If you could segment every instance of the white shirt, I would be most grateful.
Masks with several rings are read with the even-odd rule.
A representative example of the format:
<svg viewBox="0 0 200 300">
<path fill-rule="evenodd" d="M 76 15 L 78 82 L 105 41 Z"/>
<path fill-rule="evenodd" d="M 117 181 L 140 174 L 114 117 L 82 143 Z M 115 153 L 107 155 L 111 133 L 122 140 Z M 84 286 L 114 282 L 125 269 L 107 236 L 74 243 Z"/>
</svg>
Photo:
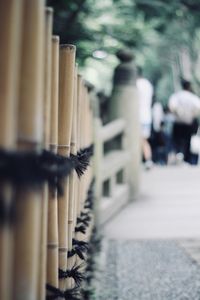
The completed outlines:
<svg viewBox="0 0 200 300">
<path fill-rule="evenodd" d="M 172 113 L 174 113 L 175 117 L 175 121 L 181 123 L 190 124 L 193 122 L 194 118 L 198 117 L 200 114 L 200 98 L 191 92 L 184 90 L 183 90 L 173 94 L 172 95 L 169 100 L 169 107 Z"/>
<path fill-rule="evenodd" d="M 138 90 L 139 100 L 140 116 L 140 120 L 141 124 L 151 124 L 152 120 L 151 107 L 152 104 L 153 88 L 152 84 L 147 79 L 143 78 L 139 78 L 136 82 L 136 86 Z"/>
<path fill-rule="evenodd" d="M 161 104 L 162 103 L 156 102 L 155 102 L 152 108 L 152 112 L 153 124 L 153 128 L 156 132 L 160 131 L 161 127 L 161 122 L 164 121 L 164 117 L 163 108 Z"/>
</svg>

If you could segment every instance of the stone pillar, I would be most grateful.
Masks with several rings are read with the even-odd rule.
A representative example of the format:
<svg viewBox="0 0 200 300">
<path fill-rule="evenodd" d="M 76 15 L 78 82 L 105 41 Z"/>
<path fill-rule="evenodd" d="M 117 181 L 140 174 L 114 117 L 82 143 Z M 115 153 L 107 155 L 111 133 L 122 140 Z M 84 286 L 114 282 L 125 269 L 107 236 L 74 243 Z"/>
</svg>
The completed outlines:
<svg viewBox="0 0 200 300">
<path fill-rule="evenodd" d="M 127 169 L 128 176 L 127 176 L 129 183 L 131 192 L 130 195 L 130 200 L 137 198 L 139 191 L 139 186 L 141 154 L 141 139 L 140 135 L 139 112 L 139 104 L 136 87 L 136 67 L 134 63 L 134 57 L 131 51 L 127 50 L 120 50 L 117 54 L 118 59 L 120 60 L 120 64 L 116 68 L 114 73 L 113 82 L 113 90 L 109 108 L 111 120 L 118 118 L 124 118 L 127 123 L 127 127 L 125 147 L 130 152 L 131 156 L 131 160 L 128 166 L 128 171 Z"/>
</svg>

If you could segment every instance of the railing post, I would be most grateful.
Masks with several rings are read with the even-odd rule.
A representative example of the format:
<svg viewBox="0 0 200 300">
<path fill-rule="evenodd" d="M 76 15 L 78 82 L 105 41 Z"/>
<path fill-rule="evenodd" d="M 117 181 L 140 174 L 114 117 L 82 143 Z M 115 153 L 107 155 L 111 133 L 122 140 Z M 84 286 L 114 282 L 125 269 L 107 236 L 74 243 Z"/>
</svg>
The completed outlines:
<svg viewBox="0 0 200 300">
<path fill-rule="evenodd" d="M 120 61 L 120 64 L 116 68 L 114 73 L 113 84 L 114 84 L 113 89 L 112 96 L 110 102 L 110 117 L 112 120 L 118 118 L 123 118 L 127 121 L 126 140 L 126 148 L 130 151 L 131 157 L 131 161 L 128 167 L 128 178 L 131 192 L 130 195 L 130 200 L 134 199 L 138 196 L 139 190 L 140 164 L 141 159 L 140 140 L 139 112 L 139 104 L 137 95 L 136 84 L 135 86 L 136 78 L 136 68 L 134 64 L 134 57 L 132 53 L 128 50 L 121 50 L 116 54 Z"/>
</svg>

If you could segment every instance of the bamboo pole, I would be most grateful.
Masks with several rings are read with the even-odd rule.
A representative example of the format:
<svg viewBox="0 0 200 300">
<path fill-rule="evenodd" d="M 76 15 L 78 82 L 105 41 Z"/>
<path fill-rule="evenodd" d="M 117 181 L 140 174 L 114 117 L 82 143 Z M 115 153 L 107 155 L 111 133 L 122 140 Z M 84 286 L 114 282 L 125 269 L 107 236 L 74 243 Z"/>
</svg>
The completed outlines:
<svg viewBox="0 0 200 300">
<path fill-rule="evenodd" d="M 77 80 L 77 106 L 76 110 L 77 120 L 77 128 L 76 132 L 77 136 L 77 143 L 76 141 L 77 147 L 77 151 L 80 150 L 81 146 L 81 116 L 82 104 L 83 86 L 83 80 L 81 75 L 79 74 L 78 73 Z M 75 207 L 74 226 L 78 225 L 77 224 L 77 217 L 80 217 L 79 211 L 80 209 L 80 201 L 81 201 L 80 197 L 81 193 L 81 182 L 80 178 L 77 177 L 76 184 L 76 200 Z M 78 265 L 80 261 L 81 260 L 77 257 L 75 257 L 76 263 Z M 78 233 L 75 233 L 75 238 L 78 239 Z"/>
<path fill-rule="evenodd" d="M 84 133 L 84 147 L 87 147 L 91 145 L 91 115 L 90 98 L 89 92 L 87 87 L 85 85 L 85 104 L 84 102 L 85 110 L 84 108 L 85 113 L 85 117 L 87 121 L 85 122 Z M 91 167 L 91 161 L 90 164 L 87 169 L 85 178 L 84 179 L 84 188 L 82 202 L 82 210 L 84 210 L 85 202 L 91 182 L 92 178 Z M 92 215 L 90 214 L 91 219 L 90 224 L 88 228 L 85 236 L 82 235 L 80 238 L 85 239 L 83 240 L 89 241 L 93 224 Z"/>
<path fill-rule="evenodd" d="M 79 150 L 81 146 L 80 143 L 80 139 L 81 123 L 81 105 L 82 101 L 81 103 L 82 97 L 82 90 L 83 80 L 81 75 L 79 74 L 78 73 L 77 82 L 77 150 Z"/>
<path fill-rule="evenodd" d="M 3 1 L 0 2 L 0 39 L 1 43 L 0 62 L 0 148 L 7 150 L 11 150 L 15 149 L 16 143 L 16 126 L 18 86 L 19 55 L 21 36 L 21 26 L 22 0 L 17 2 L 13 0 Z M 11 282 L 13 247 L 13 231 L 12 224 L 9 224 L 10 220 L 7 215 L 5 222 L 0 222 L 0 299 L 5 299 L 7 300 L 11 299 L 11 291 L 12 287 Z M 12 189 L 9 183 L 0 183 L 0 198 L 2 202 L 1 207 L 3 207 L 5 211 L 10 211 L 12 205 Z"/>
<path fill-rule="evenodd" d="M 48 215 L 48 232 L 47 255 L 47 283 L 57 288 L 58 288 L 58 214 L 57 193 L 56 189 L 49 192 Z M 52 78 L 51 93 L 51 117 L 50 140 L 50 149 L 52 152 L 57 153 L 58 135 L 58 91 L 59 69 L 59 36 L 52 36 L 52 63 L 51 74 Z"/>
<path fill-rule="evenodd" d="M 52 49 L 52 40 L 53 20 L 53 9 L 50 7 L 46 7 L 45 12 L 45 58 L 44 56 L 45 62 L 45 73 L 44 71 L 45 76 L 44 81 L 45 81 L 44 96 L 44 126 L 43 137 L 44 145 L 45 149 L 49 149 L 50 133 L 50 123 L 51 117 L 50 119 L 51 113 L 51 69 Z"/>
<path fill-rule="evenodd" d="M 77 153 L 79 146 L 78 136 L 79 128 L 78 129 L 79 125 L 78 105 L 79 99 L 79 83 L 80 77 L 78 73 L 78 66 L 77 68 L 76 75 L 75 86 L 76 102 L 74 103 L 75 109 L 74 108 L 75 118 L 74 131 L 75 147 L 74 152 L 77 156 Z M 78 198 L 79 192 L 79 179 L 77 174 L 75 172 L 75 184 L 74 195 L 75 193 L 74 199 L 75 197 L 74 204 L 74 214 L 73 219 L 74 217 L 73 224 L 73 231 L 74 229 L 73 235 L 75 238 L 75 228 L 77 224 L 77 219 L 78 213 L 77 213 L 79 197 Z M 71 151 L 73 151 L 72 149 Z"/>
<path fill-rule="evenodd" d="M 81 141 L 82 133 L 83 133 L 82 130 L 82 118 L 83 100 L 83 80 L 81 75 L 78 75 L 77 86 L 78 84 L 77 95 L 77 150 L 80 150 L 82 147 L 82 139 Z M 77 195 L 78 193 L 77 200 L 77 217 L 81 216 L 80 215 L 81 205 L 82 185 L 82 178 L 78 180 L 78 188 Z"/>
<path fill-rule="evenodd" d="M 58 153 L 65 156 L 69 156 L 70 152 L 70 144 L 72 124 L 73 101 L 74 85 L 74 80 L 75 58 L 75 46 L 71 45 L 61 45 L 60 50 L 59 78 L 59 105 L 58 146 Z M 67 266 L 68 244 L 68 216 L 69 194 L 69 178 L 67 178 L 64 183 L 64 192 L 63 196 L 59 197 L 58 202 L 58 221 L 59 243 L 59 269 L 66 270 Z M 65 280 L 61 279 L 59 283 L 60 289 L 65 290 Z"/>
<path fill-rule="evenodd" d="M 88 116 L 87 123 L 87 128 L 86 143 L 86 147 L 90 146 L 92 143 L 93 142 L 92 139 L 93 134 L 92 133 L 92 111 L 90 99 L 90 94 L 88 90 L 87 95 L 87 112 Z M 87 187 L 86 194 L 90 186 L 92 179 L 93 175 L 92 170 L 92 157 L 90 160 L 90 164 L 87 171 Z"/>
<path fill-rule="evenodd" d="M 72 249 L 72 240 L 74 236 L 74 229 L 75 209 L 76 205 L 75 204 L 76 199 L 75 196 L 75 184 L 77 177 L 75 170 L 72 170 L 74 171 L 70 174 L 69 181 L 69 202 L 68 223 L 68 248 L 70 252 Z M 77 140 L 76 142 L 77 136 L 77 132 L 76 134 L 77 128 L 77 65 L 75 69 L 74 84 L 74 92 L 73 109 L 72 128 L 71 137 L 70 148 L 70 152 L 75 155 L 77 154 Z M 67 270 L 71 270 L 75 262 L 74 256 L 70 258 L 68 258 L 67 265 Z M 67 282 L 67 286 L 68 288 L 72 288 L 74 283 L 73 282 L 71 278 L 68 278 Z"/>
<path fill-rule="evenodd" d="M 44 124 L 43 137 L 43 141 L 44 149 L 49 150 L 50 120 L 50 116 L 51 94 L 51 70 L 52 40 L 53 18 L 53 9 L 50 7 L 45 7 L 45 35 L 44 58 L 44 101 L 43 116 Z M 39 265 L 38 288 L 38 299 L 45 299 L 46 289 L 46 274 L 47 252 L 47 226 L 48 218 L 47 220 L 48 214 L 48 200 L 49 192 L 47 183 L 44 184 L 43 191 L 43 195 L 41 211 L 41 229 L 40 246 Z"/>
<path fill-rule="evenodd" d="M 88 118 L 87 113 L 87 103 L 86 101 L 87 91 L 83 81 L 79 77 L 78 81 L 80 85 L 78 93 L 81 97 L 78 100 L 79 109 L 78 107 L 79 121 L 79 145 L 80 149 L 81 149 L 85 148 L 86 144 L 86 125 L 88 121 L 87 118 Z M 87 174 L 87 170 L 84 175 L 80 178 L 79 185 L 79 196 L 78 211 L 77 211 L 79 218 L 83 210 L 86 198 L 86 190 Z M 82 240 L 87 241 L 88 232 L 88 228 L 87 227 L 86 234 L 83 235 L 81 232 L 76 233 L 76 239 L 81 241 Z M 76 257 L 76 264 L 79 265 L 81 264 L 81 259 L 78 257 Z M 84 266 L 81 271 L 84 272 Z"/>
<path fill-rule="evenodd" d="M 89 99 L 89 95 L 87 86 L 86 85 L 85 98 L 85 109 L 86 119 L 87 121 L 85 123 L 85 147 L 86 147 L 90 146 L 89 135 L 89 122 L 90 114 Z M 90 175 L 89 177 L 90 172 L 89 171 L 90 167 L 88 167 L 87 172 L 87 174 L 85 178 L 85 198 L 83 200 L 83 206 L 84 208 L 85 201 L 89 187 L 90 184 L 89 179 Z"/>
<path fill-rule="evenodd" d="M 81 148 L 85 148 L 86 147 L 87 137 L 86 138 L 87 132 L 87 122 L 88 118 L 87 103 L 87 90 L 85 85 L 83 85 L 83 97 L 82 101 L 83 101 L 82 105 L 81 118 L 81 126 L 82 130 L 81 137 Z M 81 179 L 81 199 L 80 210 L 79 215 L 83 209 L 85 200 L 87 195 L 86 189 L 87 177 L 86 173 Z"/>
<path fill-rule="evenodd" d="M 22 59 L 20 79 L 20 88 L 18 114 L 18 144 L 19 150 L 32 151 L 36 151 L 40 149 L 42 140 L 43 124 L 43 75 L 44 70 L 43 66 L 44 42 L 44 0 L 24 0 L 23 23 L 23 29 L 22 50 L 21 55 Z M 17 220 L 15 228 L 15 253 L 13 279 L 14 284 L 13 293 L 13 299 L 20 300 L 33 300 L 37 299 L 37 283 L 39 258 L 40 224 L 41 204 L 42 196 L 41 192 L 37 190 L 25 189 L 18 189 L 16 195 L 16 202 Z"/>
</svg>

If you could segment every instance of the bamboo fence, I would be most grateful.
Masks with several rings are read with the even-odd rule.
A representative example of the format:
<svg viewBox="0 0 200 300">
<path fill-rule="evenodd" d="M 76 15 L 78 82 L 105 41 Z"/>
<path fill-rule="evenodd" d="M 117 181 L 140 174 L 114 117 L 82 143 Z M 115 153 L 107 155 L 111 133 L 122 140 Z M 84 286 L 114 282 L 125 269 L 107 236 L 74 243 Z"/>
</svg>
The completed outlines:
<svg viewBox="0 0 200 300">
<path fill-rule="evenodd" d="M 1 149 L 7 151 L 16 149 L 16 139 L 17 133 L 16 129 L 17 119 L 18 84 L 19 63 L 20 51 L 21 29 L 22 7 L 22 1 L 9 0 L 7 1 L 0 1 L 0 38 L 1 42 L 0 61 L 0 129 L 0 145 Z M 10 214 L 12 205 L 13 191 L 12 184 L 6 180 L 2 180 L 0 184 L 0 210 L 1 214 L 0 231 L 0 299 L 10 299 L 12 286 L 11 283 L 13 246 L 13 224 L 11 223 Z"/>
<path fill-rule="evenodd" d="M 49 194 L 48 209 L 48 232 L 47 255 L 47 283 L 48 283 L 57 288 L 58 288 L 58 227 L 58 214 L 57 191 L 55 187 Z M 57 154 L 58 138 L 58 90 L 59 72 L 58 74 L 59 68 L 59 36 L 52 36 L 52 56 L 51 77 L 52 81 L 51 86 L 51 117 L 50 140 L 50 149 L 53 153 Z"/>
<path fill-rule="evenodd" d="M 88 192 L 93 178 L 93 169 L 89 162 L 92 151 L 90 147 L 93 143 L 92 132 L 92 111 L 87 87 L 83 79 L 78 73 L 78 67 L 76 63 L 76 47 L 70 44 L 59 45 L 59 36 L 53 36 L 53 10 L 45 7 L 45 0 L 0 0 L 0 37 L 1 41 L 0 64 L 0 240 L 0 300 L 15 300 L 71 299 L 71 294 L 76 293 L 73 299 L 84 299 L 80 282 L 85 272 L 82 262 L 86 260 L 88 243 L 90 239 L 93 224 L 92 213 L 85 207 Z"/>
</svg>

